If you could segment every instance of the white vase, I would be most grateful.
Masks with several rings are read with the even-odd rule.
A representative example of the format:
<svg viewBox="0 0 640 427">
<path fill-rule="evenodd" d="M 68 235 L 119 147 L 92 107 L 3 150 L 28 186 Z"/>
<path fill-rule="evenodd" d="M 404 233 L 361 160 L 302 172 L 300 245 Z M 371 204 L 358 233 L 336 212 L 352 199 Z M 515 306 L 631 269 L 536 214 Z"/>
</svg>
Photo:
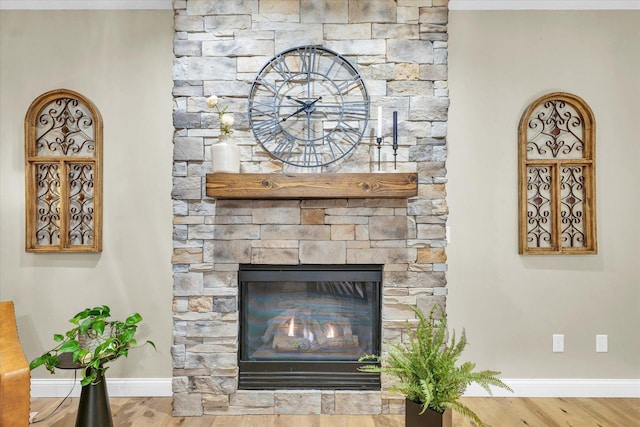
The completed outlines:
<svg viewBox="0 0 640 427">
<path fill-rule="evenodd" d="M 240 169 L 240 155 L 239 148 L 235 142 L 233 142 L 229 135 L 221 135 L 218 140 L 218 141 L 211 145 L 211 151 L 212 171 L 214 172 L 239 173 Z"/>
</svg>

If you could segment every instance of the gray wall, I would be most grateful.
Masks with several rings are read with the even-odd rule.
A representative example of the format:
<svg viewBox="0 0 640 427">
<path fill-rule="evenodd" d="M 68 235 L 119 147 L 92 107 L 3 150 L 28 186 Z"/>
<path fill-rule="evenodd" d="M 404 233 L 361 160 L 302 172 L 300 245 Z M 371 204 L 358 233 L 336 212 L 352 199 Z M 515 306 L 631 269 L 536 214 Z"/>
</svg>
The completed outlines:
<svg viewBox="0 0 640 427">
<path fill-rule="evenodd" d="M 640 378 L 640 293 L 640 203 L 638 199 L 640 147 L 637 129 L 638 100 L 640 96 L 640 12 L 615 12 L 454 12 L 450 14 L 449 60 L 451 108 L 449 125 L 448 196 L 452 242 L 448 248 L 448 312 L 453 324 L 466 329 L 471 343 L 465 356 L 482 366 L 501 370 L 505 378 Z M 596 117 L 596 182 L 599 255 L 576 256 L 518 256 L 517 237 L 517 126 L 524 109 L 539 96 L 556 90 L 580 95 L 591 107 Z M 595 334 L 609 334 L 609 353 L 595 353 Z M 553 333 L 565 334 L 565 353 L 551 353 Z"/>
<path fill-rule="evenodd" d="M 32 12 L 2 11 L 0 17 L 0 187 L 0 299 L 15 301 L 20 337 L 29 360 L 53 346 L 52 333 L 69 330 L 68 319 L 85 307 L 106 304 L 111 306 L 114 317 L 123 318 L 135 310 L 144 317 L 141 337 L 156 341 L 158 352 L 148 348 L 132 351 L 128 359 L 113 362 L 109 377 L 168 378 L 171 372 L 170 346 L 171 336 L 171 243 L 172 223 L 171 184 L 172 122 L 171 114 L 172 16 L 171 11 L 76 11 Z M 32 100 L 42 93 L 57 88 L 68 88 L 84 94 L 100 109 L 104 123 L 104 203 L 103 252 L 99 254 L 34 254 L 24 252 L 24 115 Z M 43 367 L 32 372 L 35 378 L 64 378 L 65 372 L 52 377 Z"/>
</svg>

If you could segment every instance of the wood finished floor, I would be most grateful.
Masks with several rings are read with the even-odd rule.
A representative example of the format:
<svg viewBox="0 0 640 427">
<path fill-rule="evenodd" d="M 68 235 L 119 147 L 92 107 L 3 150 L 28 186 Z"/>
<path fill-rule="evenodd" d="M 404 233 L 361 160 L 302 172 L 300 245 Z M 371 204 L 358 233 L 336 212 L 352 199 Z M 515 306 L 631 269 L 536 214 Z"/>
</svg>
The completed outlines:
<svg viewBox="0 0 640 427">
<path fill-rule="evenodd" d="M 473 409 L 489 427 L 508 427 L 515 426 L 538 427 L 640 427 L 640 399 L 588 398 L 464 398 L 463 402 Z M 171 417 L 171 398 L 167 397 L 157 398 L 111 398 L 111 408 L 115 427 L 164 426 L 198 427 L 404 427 L 404 417 L 395 415 L 348 415 L 282 415 L 266 416 L 262 415 L 183 417 Z M 73 398 L 66 401 L 51 418 L 36 424 L 34 426 L 73 427 L 79 398 Z M 32 400 L 31 411 L 38 411 L 36 421 L 49 413 L 61 402 L 62 398 L 36 398 Z M 454 412 L 453 423 L 454 427 L 477 426 L 460 415 Z"/>
</svg>

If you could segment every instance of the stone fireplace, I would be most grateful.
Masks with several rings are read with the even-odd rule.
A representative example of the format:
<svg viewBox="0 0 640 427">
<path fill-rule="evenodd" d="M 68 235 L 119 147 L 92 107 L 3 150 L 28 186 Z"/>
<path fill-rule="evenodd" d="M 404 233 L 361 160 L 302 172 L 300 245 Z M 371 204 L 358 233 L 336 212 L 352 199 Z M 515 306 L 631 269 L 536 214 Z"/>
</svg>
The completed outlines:
<svg viewBox="0 0 640 427">
<path fill-rule="evenodd" d="M 174 255 L 174 317 L 173 370 L 174 416 L 197 416 L 205 414 L 314 414 L 403 413 L 403 398 L 388 392 L 390 382 L 383 376 L 381 388 L 359 389 L 319 385 L 305 389 L 287 386 L 243 387 L 240 366 L 244 347 L 242 331 L 251 325 L 241 324 L 244 301 L 242 273 L 253 266 L 337 266 L 330 270 L 363 265 L 379 267 L 380 335 L 375 338 L 384 354 L 387 343 L 400 341 L 406 320 L 413 319 L 412 306 L 428 311 L 433 304 L 446 302 L 446 239 L 445 166 L 448 99 L 447 80 L 447 0 L 340 0 L 253 0 L 235 1 L 175 0 L 174 125 Z M 389 145 L 382 146 L 382 171 L 418 173 L 417 197 L 379 198 L 332 198 L 250 199 L 230 200 L 205 196 L 205 177 L 211 170 L 209 148 L 218 135 L 217 114 L 206 107 L 205 98 L 215 93 L 236 117 L 234 139 L 241 147 L 241 173 L 295 173 L 269 157 L 258 147 L 246 122 L 247 96 L 252 78 L 266 60 L 282 50 L 302 44 L 320 44 L 343 54 L 360 70 L 371 96 L 371 111 L 380 104 L 387 113 L 382 129 L 390 141 L 390 111 L 398 111 L 400 135 L 396 171 Z M 372 125 L 359 147 L 346 161 L 326 169 L 338 173 L 376 173 L 377 153 Z M 326 295 L 316 285 L 303 289 L 315 299 Z M 279 338 L 282 349 L 295 348 L 296 339 Z M 274 328 L 292 326 L 289 319 L 272 320 Z M 301 331 L 297 341 L 300 346 L 312 345 Z M 342 337 L 351 320 L 341 315 Z M 352 326 L 350 336 L 341 340 L 351 346 L 355 341 Z M 308 173 L 326 173 L 315 168 Z M 349 290 L 356 296 L 363 290 Z"/>
</svg>

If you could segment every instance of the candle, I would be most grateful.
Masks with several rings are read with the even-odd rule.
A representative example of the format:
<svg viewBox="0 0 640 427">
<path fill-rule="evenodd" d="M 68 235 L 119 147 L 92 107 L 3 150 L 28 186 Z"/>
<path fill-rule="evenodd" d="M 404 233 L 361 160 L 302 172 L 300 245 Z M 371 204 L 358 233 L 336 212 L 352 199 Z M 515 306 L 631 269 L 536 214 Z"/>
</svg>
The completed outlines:
<svg viewBox="0 0 640 427">
<path fill-rule="evenodd" d="M 378 115 L 377 130 L 376 137 L 378 138 L 382 138 L 382 107 L 380 106 L 378 106 Z"/>
<path fill-rule="evenodd" d="M 398 141 L 397 122 L 397 111 L 394 111 L 393 114 L 393 149 L 396 150 L 398 146 Z"/>
</svg>

